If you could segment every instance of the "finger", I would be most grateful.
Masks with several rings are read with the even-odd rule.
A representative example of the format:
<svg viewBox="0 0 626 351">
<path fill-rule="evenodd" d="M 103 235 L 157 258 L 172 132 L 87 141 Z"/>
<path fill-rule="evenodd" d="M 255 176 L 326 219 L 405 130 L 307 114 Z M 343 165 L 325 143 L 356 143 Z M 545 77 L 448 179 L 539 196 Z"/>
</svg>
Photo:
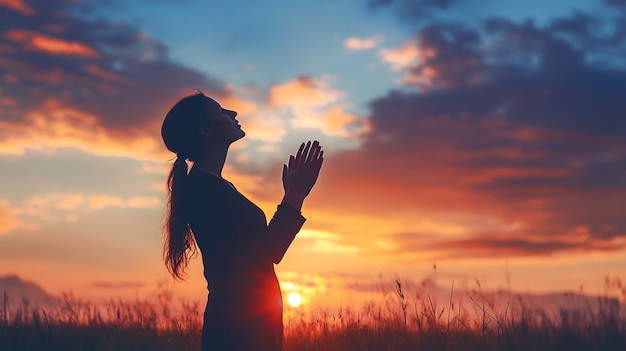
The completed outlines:
<svg viewBox="0 0 626 351">
<path fill-rule="evenodd" d="M 317 161 L 321 149 L 318 147 L 311 151 L 307 164 L 308 165 L 314 166 L 314 165 Z"/>
<path fill-rule="evenodd" d="M 294 167 L 294 161 L 295 163 L 294 156 L 292 155 L 290 155 L 288 163 L 288 168 L 291 169 Z"/>
<path fill-rule="evenodd" d="M 318 148 L 319 148 L 319 143 L 316 139 L 313 143 L 309 153 L 308 152 L 307 157 L 305 161 L 306 164 L 310 163 L 313 158 L 313 156 Z M 309 151 L 308 149 L 307 151 Z"/>
<path fill-rule="evenodd" d="M 297 153 L 295 159 L 299 162 L 302 157 L 303 151 L 305 147 L 305 143 L 302 143 L 299 148 Z"/>
<path fill-rule="evenodd" d="M 318 144 L 318 146 L 314 155 L 313 156 L 312 160 L 314 161 L 318 160 L 323 151 L 322 150 L 321 145 Z"/>
<path fill-rule="evenodd" d="M 284 164 L 283 166 L 282 175 L 282 185 L 285 192 L 288 190 L 289 177 L 288 173 L 288 169 L 287 165 Z"/>
<path fill-rule="evenodd" d="M 321 168 L 323 161 L 324 161 L 323 156 L 323 151 L 320 151 L 319 157 L 315 160 L 314 161 L 314 167 L 318 175 Z"/>
<path fill-rule="evenodd" d="M 302 156 L 300 160 L 300 165 L 305 164 L 306 164 L 311 146 L 311 141 L 308 141 L 303 151 Z"/>
<path fill-rule="evenodd" d="M 318 158 L 315 161 L 316 166 L 318 167 L 318 172 L 324 160 L 323 155 L 323 151 L 321 151 Z"/>
<path fill-rule="evenodd" d="M 325 159 L 321 158 L 315 163 L 315 176 L 316 180 L 319 175 L 323 162 L 323 160 Z"/>
</svg>

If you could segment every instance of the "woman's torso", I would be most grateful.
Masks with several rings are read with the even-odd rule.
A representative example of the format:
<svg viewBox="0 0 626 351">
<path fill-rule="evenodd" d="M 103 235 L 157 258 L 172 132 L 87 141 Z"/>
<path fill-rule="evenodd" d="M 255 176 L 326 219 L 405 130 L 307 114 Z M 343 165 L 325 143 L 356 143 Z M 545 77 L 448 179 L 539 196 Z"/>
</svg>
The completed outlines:
<svg viewBox="0 0 626 351">
<path fill-rule="evenodd" d="M 202 255 L 204 266 L 204 273 L 213 302 L 219 299 L 223 304 L 234 305 L 251 313 L 260 313 L 264 310 L 282 309 L 279 284 L 274 271 L 273 263 L 258 252 L 259 248 L 254 246 L 254 236 L 264 235 L 267 228 L 266 216 L 261 209 L 236 190 L 232 184 L 216 176 L 192 170 L 189 175 L 188 202 L 189 222 Z"/>
</svg>

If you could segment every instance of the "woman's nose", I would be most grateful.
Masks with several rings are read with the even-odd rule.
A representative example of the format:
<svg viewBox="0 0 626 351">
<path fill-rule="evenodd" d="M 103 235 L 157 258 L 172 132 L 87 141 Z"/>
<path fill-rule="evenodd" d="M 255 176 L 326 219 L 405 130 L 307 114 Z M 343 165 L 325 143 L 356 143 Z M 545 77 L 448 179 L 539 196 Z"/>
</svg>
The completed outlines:
<svg viewBox="0 0 626 351">
<path fill-rule="evenodd" d="M 231 118 L 235 118 L 237 116 L 237 112 L 232 110 L 225 110 L 226 113 L 227 111 L 227 113 Z"/>
</svg>

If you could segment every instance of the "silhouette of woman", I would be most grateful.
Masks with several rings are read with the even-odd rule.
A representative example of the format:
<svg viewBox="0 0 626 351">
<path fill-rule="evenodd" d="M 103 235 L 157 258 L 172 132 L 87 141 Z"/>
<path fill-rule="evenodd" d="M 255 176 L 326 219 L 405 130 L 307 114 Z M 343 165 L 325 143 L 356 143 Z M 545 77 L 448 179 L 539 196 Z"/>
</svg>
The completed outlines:
<svg viewBox="0 0 626 351">
<path fill-rule="evenodd" d="M 283 328 L 282 319 L 282 297 L 273 265 L 279 263 L 305 220 L 300 211 L 304 200 L 316 182 L 323 160 L 323 152 L 317 141 L 302 144 L 295 156 L 291 156 L 282 171 L 284 196 L 269 224 L 262 210 L 250 201 L 221 175 L 230 144 L 246 135 L 235 118 L 237 112 L 223 108 L 213 99 L 198 91 L 176 103 L 167 114 L 162 126 L 162 136 L 166 147 L 177 155 L 168 179 L 169 198 L 164 253 L 166 266 L 174 278 L 182 279 L 189 260 L 198 246 L 202 256 L 205 276 L 210 291 L 204 315 L 202 334 L 202 350 L 274 351 L 282 349 Z M 186 160 L 194 164 L 189 171 Z"/>
</svg>

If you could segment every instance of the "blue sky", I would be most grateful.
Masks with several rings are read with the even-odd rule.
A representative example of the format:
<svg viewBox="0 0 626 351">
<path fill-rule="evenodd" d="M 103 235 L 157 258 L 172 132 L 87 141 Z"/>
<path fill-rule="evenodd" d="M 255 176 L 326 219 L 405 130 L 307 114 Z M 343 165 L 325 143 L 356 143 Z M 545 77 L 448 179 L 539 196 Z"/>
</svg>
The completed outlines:
<svg viewBox="0 0 626 351">
<path fill-rule="evenodd" d="M 394 88 L 399 88 L 389 67 L 382 66 L 375 50 L 352 52 L 343 49 L 345 38 L 382 36 L 381 47 L 396 47 L 422 27 L 436 21 L 459 22 L 474 25 L 490 17 L 503 17 L 518 22 L 533 21 L 542 26 L 554 18 L 576 12 L 605 11 L 597 1 L 569 0 L 549 1 L 533 0 L 521 2 L 509 0 L 457 1 L 443 10 L 433 10 L 431 18 L 409 18 L 398 20 L 403 10 L 386 6 L 372 8 L 364 0 L 350 1 L 253 1 L 239 0 L 219 2 L 213 1 L 110 1 L 111 5 L 98 7 L 93 15 L 135 25 L 169 47 L 171 59 L 240 86 L 251 85 L 262 89 L 299 75 L 323 76 L 328 74 L 336 79 L 335 84 L 338 89 L 349 92 L 354 113 L 364 114 L 369 100 Z"/>
</svg>

